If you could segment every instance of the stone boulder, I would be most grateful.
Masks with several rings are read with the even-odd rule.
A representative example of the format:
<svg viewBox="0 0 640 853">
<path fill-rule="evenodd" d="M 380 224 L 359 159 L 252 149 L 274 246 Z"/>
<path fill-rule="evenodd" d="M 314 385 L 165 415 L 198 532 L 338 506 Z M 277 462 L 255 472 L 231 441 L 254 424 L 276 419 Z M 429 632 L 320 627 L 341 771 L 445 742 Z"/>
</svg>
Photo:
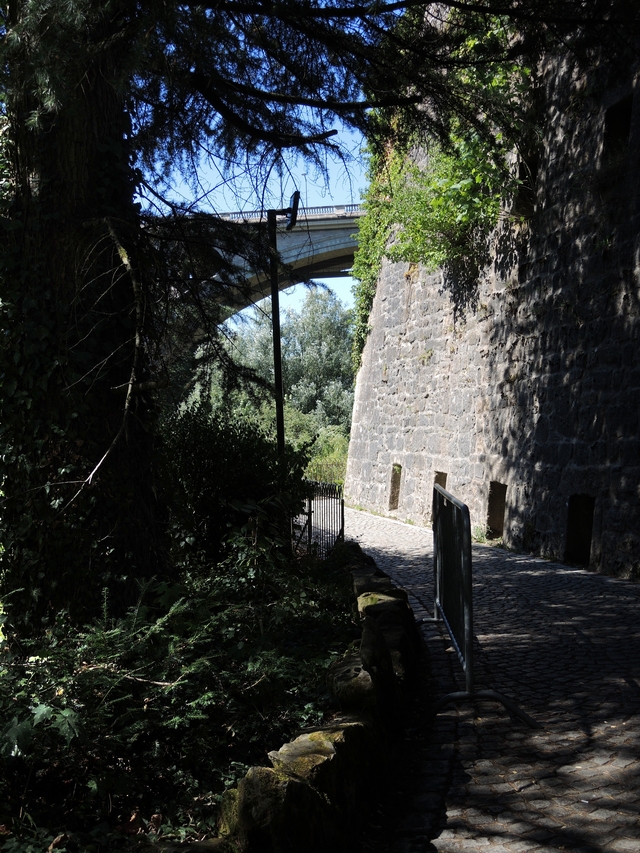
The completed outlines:
<svg viewBox="0 0 640 853">
<path fill-rule="evenodd" d="M 339 853 L 346 850 L 334 815 L 327 798 L 305 781 L 286 772 L 264 767 L 252 767 L 238 785 L 236 838 L 240 851 L 254 851 L 260 853 L 323 853 L 330 850 Z"/>
<path fill-rule="evenodd" d="M 374 681 L 359 654 L 350 654 L 333 664 L 330 668 L 328 675 L 328 683 L 331 696 L 338 701 L 342 711 L 346 713 L 375 713 L 377 701 Z"/>
<path fill-rule="evenodd" d="M 383 769 L 387 754 L 379 747 L 379 733 L 372 720 L 354 715 L 345 715 L 318 729 L 301 735 L 293 741 L 270 753 L 269 757 L 275 769 L 305 781 L 324 795 L 339 815 L 345 831 L 353 821 L 352 814 L 361 811 L 369 794 L 369 784 Z"/>
</svg>

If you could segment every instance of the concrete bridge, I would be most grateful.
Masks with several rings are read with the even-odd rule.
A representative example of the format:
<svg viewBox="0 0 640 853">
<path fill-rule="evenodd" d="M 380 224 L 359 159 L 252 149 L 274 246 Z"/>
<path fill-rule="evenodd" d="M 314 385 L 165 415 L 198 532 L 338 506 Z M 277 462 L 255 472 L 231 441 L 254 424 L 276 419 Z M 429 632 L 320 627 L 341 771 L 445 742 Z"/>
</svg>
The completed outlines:
<svg viewBox="0 0 640 853">
<path fill-rule="evenodd" d="M 283 263 L 293 272 L 293 276 L 281 274 L 278 287 L 283 290 L 295 283 L 315 278 L 328 278 L 346 276 L 352 264 L 357 243 L 355 237 L 358 219 L 364 212 L 359 204 L 299 208 L 296 227 L 289 231 L 285 230 L 286 219 L 282 216 L 278 229 L 278 247 Z M 250 290 L 233 305 L 232 314 L 270 295 L 270 282 L 265 275 L 248 275 Z M 221 214 L 224 218 L 240 222 L 266 222 L 266 211 Z"/>
</svg>

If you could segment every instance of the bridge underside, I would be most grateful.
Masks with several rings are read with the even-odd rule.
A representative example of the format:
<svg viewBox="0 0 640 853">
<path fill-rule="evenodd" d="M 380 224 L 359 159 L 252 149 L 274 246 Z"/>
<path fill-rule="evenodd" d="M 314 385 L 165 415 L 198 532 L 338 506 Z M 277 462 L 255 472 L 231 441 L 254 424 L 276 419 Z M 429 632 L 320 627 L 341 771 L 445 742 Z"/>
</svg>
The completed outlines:
<svg viewBox="0 0 640 853">
<path fill-rule="evenodd" d="M 309 217 L 300 222 L 293 231 L 278 230 L 278 248 L 283 265 L 279 279 L 279 290 L 285 290 L 292 285 L 317 278 L 334 278 L 348 275 L 353 263 L 355 251 L 357 247 L 356 236 L 359 211 L 347 214 Z M 227 317 L 271 295 L 270 281 L 262 275 L 249 276 L 247 278 L 248 287 L 244 294 L 237 293 L 237 301 L 225 306 Z"/>
</svg>

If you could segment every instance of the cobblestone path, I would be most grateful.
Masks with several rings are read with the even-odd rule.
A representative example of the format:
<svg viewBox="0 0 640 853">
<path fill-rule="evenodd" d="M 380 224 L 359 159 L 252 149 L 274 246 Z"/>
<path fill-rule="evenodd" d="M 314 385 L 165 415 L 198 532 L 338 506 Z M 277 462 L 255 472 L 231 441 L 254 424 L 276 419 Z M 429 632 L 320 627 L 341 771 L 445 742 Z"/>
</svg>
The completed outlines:
<svg viewBox="0 0 640 853">
<path fill-rule="evenodd" d="M 513 700 L 544 727 L 533 731 L 494 702 L 481 701 L 448 707 L 414 744 L 418 768 L 412 793 L 406 797 L 389 853 L 485 851 L 492 853 L 549 853 L 559 851 L 640 853 L 640 585 L 489 547 L 473 546 L 476 687 L 496 689 Z M 348 509 L 346 513 L 346 538 L 356 540 L 396 582 L 409 592 L 416 618 L 432 615 L 432 534 L 428 530 Z M 464 688 L 463 674 L 448 640 L 434 622 L 421 627 L 430 655 L 435 696 Z"/>
</svg>

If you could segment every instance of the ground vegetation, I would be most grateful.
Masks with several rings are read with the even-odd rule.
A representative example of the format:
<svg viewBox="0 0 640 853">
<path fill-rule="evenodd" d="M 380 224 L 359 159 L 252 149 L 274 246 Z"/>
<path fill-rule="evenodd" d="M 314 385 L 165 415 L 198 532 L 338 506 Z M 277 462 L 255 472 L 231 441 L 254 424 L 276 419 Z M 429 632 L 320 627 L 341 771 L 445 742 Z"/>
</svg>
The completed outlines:
<svg viewBox="0 0 640 853">
<path fill-rule="evenodd" d="M 19 648 L 4 649 L 0 685 L 0 750 L 5 770 L 0 778 L 0 844 L 12 853 L 40 853 L 54 843 L 59 851 L 113 851 L 156 840 L 196 840 L 216 835 L 220 801 L 226 789 L 243 776 L 249 765 L 265 763 L 267 752 L 296 735 L 302 727 L 320 724 L 327 710 L 326 670 L 356 637 L 349 586 L 342 571 L 309 558 L 293 565 L 283 557 L 281 543 L 270 528 L 271 507 L 265 502 L 237 509 L 247 522 L 232 529 L 216 574 L 196 570 L 192 557 L 179 582 L 141 582 L 138 602 L 122 617 L 114 618 L 106 595 L 102 616 L 79 630 L 62 616 L 44 635 L 23 639 Z M 184 542 L 185 553 L 200 543 Z"/>
</svg>

